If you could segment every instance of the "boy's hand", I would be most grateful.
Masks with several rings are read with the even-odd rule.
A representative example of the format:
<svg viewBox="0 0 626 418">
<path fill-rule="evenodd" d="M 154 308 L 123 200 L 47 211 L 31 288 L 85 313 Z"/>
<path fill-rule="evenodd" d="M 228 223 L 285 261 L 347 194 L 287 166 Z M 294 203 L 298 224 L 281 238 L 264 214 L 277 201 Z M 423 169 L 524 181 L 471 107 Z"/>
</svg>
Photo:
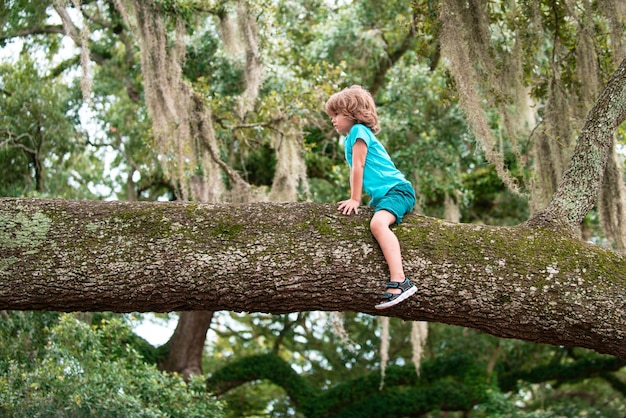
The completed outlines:
<svg viewBox="0 0 626 418">
<path fill-rule="evenodd" d="M 356 200 L 352 199 L 348 199 L 348 200 L 338 202 L 338 210 L 343 212 L 342 213 L 345 215 L 349 215 L 353 212 L 358 215 L 358 209 L 360 205 L 360 202 Z"/>
</svg>

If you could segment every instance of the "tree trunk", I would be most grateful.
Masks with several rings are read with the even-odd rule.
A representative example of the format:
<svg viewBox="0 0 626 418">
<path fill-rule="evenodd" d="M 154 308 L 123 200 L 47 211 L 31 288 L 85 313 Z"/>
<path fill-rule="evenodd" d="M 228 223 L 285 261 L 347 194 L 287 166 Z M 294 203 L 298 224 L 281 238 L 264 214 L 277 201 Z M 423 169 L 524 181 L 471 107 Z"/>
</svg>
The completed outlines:
<svg viewBox="0 0 626 418">
<path fill-rule="evenodd" d="M 71 311 L 162 311 L 220 310 L 281 313 L 315 310 L 378 313 L 373 307 L 388 276 L 385 260 L 368 228 L 371 209 L 364 209 L 358 216 L 343 216 L 331 205 L 309 203 L 222 205 L 171 202 L 163 203 L 139 203 L 21 199 L 0 199 L 0 309 L 23 309 Z M 483 226 L 451 223 L 412 214 L 395 231 L 403 248 L 406 272 L 416 283 L 420 292 L 402 304 L 382 313 L 404 319 L 440 322 L 476 328 L 499 336 L 569 346 L 580 346 L 626 358 L 626 261 L 617 254 L 545 228 Z"/>
<path fill-rule="evenodd" d="M 543 210 L 538 212 L 527 221 L 527 226 L 541 226 L 562 229 L 576 230 L 587 214 L 596 203 L 599 190 L 602 183 L 606 165 L 611 155 L 612 144 L 616 128 L 626 119 L 626 59 L 624 59 L 617 70 L 613 74 L 597 101 L 589 113 L 579 136 L 571 159 L 557 190 L 548 206 Z"/>
<path fill-rule="evenodd" d="M 209 328 L 213 315 L 213 311 L 186 311 L 180 313 L 179 320 L 175 331 L 170 339 L 167 343 L 168 351 L 168 356 L 158 364 L 160 370 L 174 371 L 182 374 L 185 380 L 189 379 L 191 375 L 198 375 L 202 374 L 202 354 L 205 346 L 206 334 Z"/>
</svg>

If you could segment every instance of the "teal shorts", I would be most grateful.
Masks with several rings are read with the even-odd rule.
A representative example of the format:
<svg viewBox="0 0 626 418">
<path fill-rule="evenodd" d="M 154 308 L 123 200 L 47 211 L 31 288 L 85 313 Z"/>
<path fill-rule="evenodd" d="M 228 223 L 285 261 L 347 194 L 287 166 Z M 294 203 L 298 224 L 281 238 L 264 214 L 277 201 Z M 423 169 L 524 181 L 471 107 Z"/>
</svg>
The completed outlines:
<svg viewBox="0 0 626 418">
<path fill-rule="evenodd" d="M 374 211 L 377 212 L 381 210 L 385 210 L 395 215 L 396 219 L 395 223 L 400 224 L 404 215 L 412 211 L 416 202 L 416 197 L 412 186 L 408 183 L 401 183 L 389 190 L 386 195 L 375 202 Z"/>
</svg>

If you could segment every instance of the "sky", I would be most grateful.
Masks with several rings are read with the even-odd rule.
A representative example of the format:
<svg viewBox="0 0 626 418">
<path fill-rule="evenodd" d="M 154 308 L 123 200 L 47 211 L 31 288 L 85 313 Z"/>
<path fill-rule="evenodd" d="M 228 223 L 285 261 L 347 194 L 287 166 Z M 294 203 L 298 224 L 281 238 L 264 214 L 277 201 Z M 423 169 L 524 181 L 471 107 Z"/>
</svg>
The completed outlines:
<svg viewBox="0 0 626 418">
<path fill-rule="evenodd" d="M 150 312 L 146 314 L 142 314 L 140 318 L 133 320 L 131 315 L 132 329 L 136 334 L 145 339 L 151 344 L 156 347 L 165 344 L 170 338 L 176 327 L 178 319 L 178 315 L 169 315 L 167 319 L 160 318 Z"/>
</svg>

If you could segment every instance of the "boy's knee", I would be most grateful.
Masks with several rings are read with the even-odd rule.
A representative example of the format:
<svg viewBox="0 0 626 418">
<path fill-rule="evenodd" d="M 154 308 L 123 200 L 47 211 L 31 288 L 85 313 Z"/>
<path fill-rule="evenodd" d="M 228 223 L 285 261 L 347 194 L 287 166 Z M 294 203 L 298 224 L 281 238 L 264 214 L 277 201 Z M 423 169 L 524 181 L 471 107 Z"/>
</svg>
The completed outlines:
<svg viewBox="0 0 626 418">
<path fill-rule="evenodd" d="M 370 221 L 370 229 L 373 234 L 375 234 L 385 229 L 385 228 L 389 228 L 389 225 L 386 224 L 385 220 L 378 218 L 375 215 Z"/>
<path fill-rule="evenodd" d="M 376 212 L 370 221 L 370 230 L 375 231 L 373 230 L 389 229 L 390 225 L 396 221 L 396 216 L 392 213 L 386 210 L 381 210 Z"/>
</svg>

